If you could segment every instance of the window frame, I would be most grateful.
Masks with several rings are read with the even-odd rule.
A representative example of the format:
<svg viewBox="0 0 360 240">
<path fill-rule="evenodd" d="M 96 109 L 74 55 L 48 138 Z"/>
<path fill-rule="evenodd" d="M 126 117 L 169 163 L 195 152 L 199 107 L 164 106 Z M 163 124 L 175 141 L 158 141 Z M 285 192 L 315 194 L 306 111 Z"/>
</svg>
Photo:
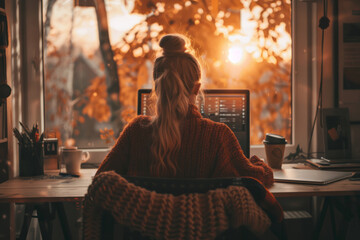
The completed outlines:
<svg viewBox="0 0 360 240">
<path fill-rule="evenodd" d="M 13 74 L 12 81 L 14 88 L 19 90 L 17 90 L 19 98 L 12 97 L 13 105 L 12 123 L 14 127 L 19 127 L 17 122 L 22 121 L 28 124 L 39 123 L 42 131 L 44 130 L 44 88 L 43 84 L 44 76 L 44 72 L 42 42 L 42 0 L 28 0 L 26 1 L 15 1 L 11 3 L 13 11 L 15 16 L 11 28 L 14 32 L 12 42 L 20 44 L 21 50 L 13 43 L 12 49 L 13 53 L 12 60 L 12 71 L 18 70 L 20 74 Z M 312 2 L 297 0 L 292 0 L 292 62 L 292 144 L 286 144 L 285 155 L 295 151 L 298 144 L 306 152 L 311 125 L 311 121 L 314 103 L 316 100 L 317 86 L 316 75 L 316 49 L 317 6 L 316 1 Z M 90 161 L 101 161 L 110 149 L 98 148 L 100 149 L 89 149 L 92 155 Z M 265 151 L 263 145 L 252 145 L 250 148 L 250 155 L 256 155 L 261 158 L 265 158 Z M 14 143 L 14 158 L 18 157 L 15 153 L 17 144 Z M 27 108 L 21 108 L 26 102 Z M 32 39 L 27 41 L 31 33 Z M 17 169 L 17 164 L 14 164 L 14 169 Z M 34 6 L 38 7 L 35 11 Z"/>
</svg>

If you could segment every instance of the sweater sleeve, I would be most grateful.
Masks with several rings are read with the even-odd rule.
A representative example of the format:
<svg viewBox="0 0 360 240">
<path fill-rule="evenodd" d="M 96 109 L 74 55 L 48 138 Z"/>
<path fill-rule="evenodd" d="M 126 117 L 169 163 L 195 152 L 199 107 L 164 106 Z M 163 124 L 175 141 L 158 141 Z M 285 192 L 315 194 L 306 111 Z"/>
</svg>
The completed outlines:
<svg viewBox="0 0 360 240">
<path fill-rule="evenodd" d="M 232 176 L 239 177 L 252 177 L 257 179 L 263 183 L 266 187 L 270 187 L 274 182 L 272 169 L 263 161 L 258 158 L 257 156 L 253 156 L 249 159 L 245 156 L 237 139 L 233 132 L 225 125 L 221 130 L 219 141 L 220 146 L 219 147 L 217 161 L 213 177 L 228 177 Z"/>
<path fill-rule="evenodd" d="M 126 174 L 128 168 L 129 162 L 130 137 L 131 129 L 133 128 L 134 122 L 129 122 L 131 123 L 127 124 L 121 133 L 115 144 L 102 162 L 97 171 L 96 174 L 97 175 L 102 172 L 109 171 L 113 170 L 114 171 L 121 175 L 122 173 L 122 175 Z"/>
</svg>

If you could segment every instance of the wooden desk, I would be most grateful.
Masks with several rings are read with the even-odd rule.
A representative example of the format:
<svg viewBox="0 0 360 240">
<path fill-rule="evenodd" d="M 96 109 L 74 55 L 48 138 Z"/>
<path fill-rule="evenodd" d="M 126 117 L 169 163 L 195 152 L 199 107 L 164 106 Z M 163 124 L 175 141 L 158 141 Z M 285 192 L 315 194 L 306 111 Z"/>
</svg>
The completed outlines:
<svg viewBox="0 0 360 240">
<path fill-rule="evenodd" d="M 73 177 L 69 178 L 65 177 L 59 177 L 57 171 L 49 172 L 45 173 L 50 176 L 27 178 L 18 178 L 12 179 L 0 184 L 0 202 L 13 203 L 39 203 L 52 202 L 56 203 L 73 201 L 74 202 L 83 200 L 89 186 L 96 171 L 96 169 L 82 169 L 82 176 L 78 178 Z M 351 181 L 347 179 L 321 186 L 301 184 L 279 183 L 275 183 L 270 189 L 276 198 L 286 197 L 315 197 L 322 196 L 326 197 L 331 196 L 339 196 L 360 195 L 360 181 Z M 292 165 L 286 165 L 286 167 L 292 167 Z"/>
<path fill-rule="evenodd" d="M 82 174 L 79 178 L 73 177 L 62 177 L 58 176 L 58 171 L 48 171 L 45 176 L 32 177 L 11 179 L 5 182 L 0 184 L 0 202 L 17 203 L 40 202 L 55 202 L 78 201 L 83 199 L 87 191 L 88 186 L 91 184 L 92 178 L 95 175 L 96 169 L 81 169 Z"/>
<path fill-rule="evenodd" d="M 16 203 L 39 202 L 56 202 L 77 201 L 81 201 L 84 197 L 95 173 L 97 169 L 82 169 L 82 176 L 78 178 L 56 177 L 58 173 L 57 171 L 47 172 L 47 174 L 55 178 L 47 177 L 17 178 L 9 180 L 0 184 L 0 202 Z M 333 196 L 360 195 L 360 181 L 351 181 L 346 179 L 326 185 L 295 184 L 287 183 L 275 183 L 269 190 L 273 193 L 275 197 L 301 197 L 324 196 Z M 294 165 L 289 164 L 285 167 L 290 167 Z"/>
<path fill-rule="evenodd" d="M 59 171 L 47 171 L 44 176 L 26 177 L 12 179 L 0 184 L 0 203 L 10 203 L 10 226 L 15 226 L 15 204 L 20 203 L 25 203 L 25 210 L 24 221 L 19 239 L 26 239 L 33 211 L 37 210 L 40 228 L 43 239 L 50 239 L 52 230 L 51 221 L 54 217 L 56 212 L 58 214 L 61 226 L 63 230 L 64 239 L 72 239 L 72 236 L 63 204 L 63 202 L 78 202 L 82 201 L 87 191 L 88 186 L 91 184 L 92 178 L 95 175 L 96 169 L 82 169 L 82 174 L 79 178 L 75 177 L 67 177 L 59 176 Z M 16 239 L 15 227 L 9 229 L 10 239 Z"/>
<path fill-rule="evenodd" d="M 277 197 L 317 197 L 324 196 L 322 197 L 331 196 L 341 196 L 360 195 L 360 181 L 351 181 L 347 179 L 324 185 L 300 184 L 296 183 L 275 183 L 269 190 Z M 286 169 L 296 167 L 303 169 L 314 169 L 307 165 L 301 164 L 283 164 L 283 168 Z M 338 171 L 343 171 L 342 169 Z"/>
<path fill-rule="evenodd" d="M 333 239 L 346 239 L 348 224 L 353 215 L 351 212 L 351 202 L 349 196 L 357 196 L 355 206 L 359 203 L 360 189 L 360 181 L 350 181 L 348 178 L 343 180 L 325 185 L 298 184 L 294 183 L 275 183 L 270 189 L 276 198 L 287 197 L 311 197 L 312 207 L 311 213 L 314 225 L 313 239 L 319 239 L 321 230 L 323 226 L 327 212 L 330 211 L 330 217 L 332 228 L 331 227 Z M 337 228 L 336 220 L 334 216 L 334 208 L 338 208 L 343 218 L 339 228 Z M 284 164 L 282 168 L 291 168 L 296 167 L 312 169 L 311 167 L 304 165 L 300 166 L 296 164 Z M 342 198 L 336 198 L 342 196 Z M 319 197 L 321 197 L 319 202 Z"/>
</svg>

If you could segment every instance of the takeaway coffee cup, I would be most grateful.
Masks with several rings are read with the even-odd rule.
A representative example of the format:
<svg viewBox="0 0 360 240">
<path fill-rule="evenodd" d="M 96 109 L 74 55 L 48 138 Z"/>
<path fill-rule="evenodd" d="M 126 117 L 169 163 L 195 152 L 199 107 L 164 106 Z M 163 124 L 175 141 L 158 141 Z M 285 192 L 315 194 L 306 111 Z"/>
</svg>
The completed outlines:
<svg viewBox="0 0 360 240">
<path fill-rule="evenodd" d="M 60 153 L 60 158 L 61 164 L 60 169 L 60 173 L 64 173 L 72 175 L 78 175 L 79 177 L 80 173 L 81 163 L 87 162 L 90 157 L 90 156 L 89 152 L 81 150 L 76 147 L 62 147 Z M 66 170 L 66 172 L 63 171 Z"/>
<path fill-rule="evenodd" d="M 283 162 L 285 146 L 287 142 L 284 137 L 283 137 L 279 135 L 273 134 L 267 133 L 265 139 L 263 142 L 265 147 L 266 157 L 266 161 L 265 161 L 271 168 L 276 169 L 281 169 L 282 163 Z"/>
</svg>

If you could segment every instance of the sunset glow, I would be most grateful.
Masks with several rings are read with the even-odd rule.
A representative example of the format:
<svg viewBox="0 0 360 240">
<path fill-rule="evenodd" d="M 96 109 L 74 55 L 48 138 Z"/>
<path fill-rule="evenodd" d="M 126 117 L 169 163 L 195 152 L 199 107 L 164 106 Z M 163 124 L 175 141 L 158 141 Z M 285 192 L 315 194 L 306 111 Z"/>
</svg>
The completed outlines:
<svg viewBox="0 0 360 240">
<path fill-rule="evenodd" d="M 233 64 L 237 64 L 238 63 L 242 60 L 243 60 L 243 58 L 244 52 L 242 48 L 238 46 L 234 46 L 229 49 L 228 57 L 229 61 L 233 63 Z"/>
<path fill-rule="evenodd" d="M 256 19 L 260 17 L 259 15 L 261 12 L 262 8 L 258 7 L 259 8 L 254 8 L 252 12 L 245 9 L 241 10 L 241 26 L 236 34 L 229 34 L 227 37 L 231 45 L 228 50 L 228 60 L 234 64 L 238 64 L 242 62 L 244 58 L 244 54 L 248 54 L 257 62 L 266 61 L 273 64 L 277 64 L 277 60 L 271 55 L 275 54 L 280 57 L 285 61 L 291 61 L 291 35 L 286 31 L 284 22 L 280 22 L 275 29 L 270 31 L 270 38 L 265 38 L 262 32 L 257 32 L 257 23 Z M 222 26 L 222 23 L 218 23 L 218 31 L 226 35 L 228 30 Z M 266 14 L 270 14 L 270 12 L 266 12 Z M 266 28 L 265 26 L 260 28 Z M 268 50 L 264 50 L 265 47 Z"/>
</svg>

